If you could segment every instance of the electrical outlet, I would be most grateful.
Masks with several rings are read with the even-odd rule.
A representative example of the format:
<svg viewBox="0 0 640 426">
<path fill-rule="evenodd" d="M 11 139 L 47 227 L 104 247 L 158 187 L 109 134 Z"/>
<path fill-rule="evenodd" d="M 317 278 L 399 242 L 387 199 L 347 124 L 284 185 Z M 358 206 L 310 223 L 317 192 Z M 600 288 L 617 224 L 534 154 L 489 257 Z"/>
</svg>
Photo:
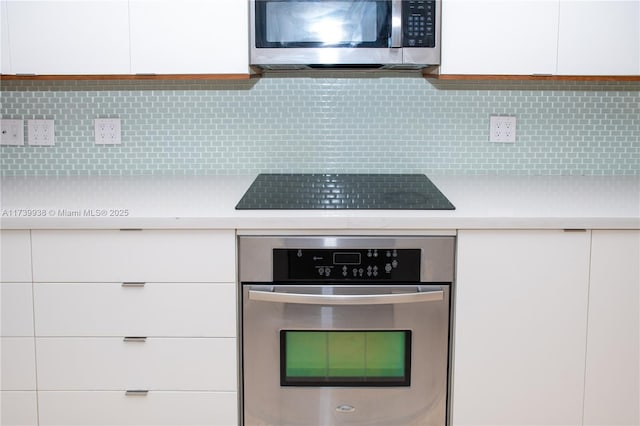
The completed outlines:
<svg viewBox="0 0 640 426">
<path fill-rule="evenodd" d="M 2 119 L 0 127 L 0 145 L 24 145 L 24 124 L 22 119 Z"/>
<path fill-rule="evenodd" d="M 94 126 L 95 144 L 102 145 L 117 145 L 121 144 L 121 120 L 118 118 L 98 118 L 94 120 Z"/>
<path fill-rule="evenodd" d="M 516 139 L 516 116 L 490 116 L 490 123 L 489 140 L 490 142 L 507 143 L 515 143 Z"/>
<path fill-rule="evenodd" d="M 55 143 L 54 120 L 45 120 L 37 119 L 35 120 L 27 120 L 28 142 L 29 145 L 40 146 L 53 146 Z"/>
</svg>

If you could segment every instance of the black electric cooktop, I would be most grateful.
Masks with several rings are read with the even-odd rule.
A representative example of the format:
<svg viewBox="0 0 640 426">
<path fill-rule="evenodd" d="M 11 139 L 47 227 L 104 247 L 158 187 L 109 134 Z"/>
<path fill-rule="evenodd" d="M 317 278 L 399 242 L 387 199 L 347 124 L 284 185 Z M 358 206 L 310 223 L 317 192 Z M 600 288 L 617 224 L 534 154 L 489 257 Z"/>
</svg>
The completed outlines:
<svg viewBox="0 0 640 426">
<path fill-rule="evenodd" d="M 256 209 L 366 209 L 389 210 L 455 210 L 454 206 L 425 175 L 421 174 L 260 174 L 255 180 L 236 206 L 237 210 Z"/>
</svg>

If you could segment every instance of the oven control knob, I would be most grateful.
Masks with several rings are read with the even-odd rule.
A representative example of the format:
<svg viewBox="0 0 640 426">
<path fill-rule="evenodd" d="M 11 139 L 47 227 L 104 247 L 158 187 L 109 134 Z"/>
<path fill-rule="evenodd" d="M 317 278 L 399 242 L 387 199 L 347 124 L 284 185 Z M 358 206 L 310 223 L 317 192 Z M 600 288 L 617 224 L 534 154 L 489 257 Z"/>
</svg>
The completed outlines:
<svg viewBox="0 0 640 426">
<path fill-rule="evenodd" d="M 386 273 L 390 273 L 392 269 L 392 265 L 389 263 L 388 262 L 385 266 L 385 271 Z"/>
<path fill-rule="evenodd" d="M 391 257 L 392 253 L 391 255 L 391 251 L 387 251 L 386 253 L 386 257 Z"/>
</svg>

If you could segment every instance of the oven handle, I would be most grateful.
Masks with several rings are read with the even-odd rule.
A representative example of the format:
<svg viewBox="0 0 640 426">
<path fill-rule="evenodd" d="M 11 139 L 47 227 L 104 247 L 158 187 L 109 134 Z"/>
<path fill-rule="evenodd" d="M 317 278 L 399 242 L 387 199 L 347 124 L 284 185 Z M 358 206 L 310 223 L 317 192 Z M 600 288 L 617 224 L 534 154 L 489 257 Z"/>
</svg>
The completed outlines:
<svg viewBox="0 0 640 426">
<path fill-rule="evenodd" d="M 332 295 L 310 294 L 283 293 L 272 291 L 249 290 L 249 300 L 279 303 L 291 303 L 321 305 L 366 305 L 389 304 L 418 303 L 422 302 L 441 301 L 444 299 L 444 290 L 438 290 L 434 291 L 420 292 L 418 288 L 415 293 L 403 293 L 371 295 Z"/>
</svg>

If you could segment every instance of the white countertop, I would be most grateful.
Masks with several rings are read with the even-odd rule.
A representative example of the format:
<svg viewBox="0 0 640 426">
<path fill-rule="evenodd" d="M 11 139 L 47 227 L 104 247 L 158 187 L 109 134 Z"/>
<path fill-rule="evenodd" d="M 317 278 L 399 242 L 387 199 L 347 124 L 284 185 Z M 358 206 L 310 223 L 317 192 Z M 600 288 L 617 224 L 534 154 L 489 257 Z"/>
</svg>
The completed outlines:
<svg viewBox="0 0 640 426">
<path fill-rule="evenodd" d="M 109 229 L 132 228 L 193 228 L 255 230 L 350 230 L 525 229 L 640 229 L 640 176 L 428 176 L 457 208 L 453 211 L 346 210 L 234 210 L 235 206 L 256 176 L 133 176 L 111 177 L 86 176 L 81 177 L 3 177 L 1 183 L 1 227 L 5 229 Z"/>
</svg>

